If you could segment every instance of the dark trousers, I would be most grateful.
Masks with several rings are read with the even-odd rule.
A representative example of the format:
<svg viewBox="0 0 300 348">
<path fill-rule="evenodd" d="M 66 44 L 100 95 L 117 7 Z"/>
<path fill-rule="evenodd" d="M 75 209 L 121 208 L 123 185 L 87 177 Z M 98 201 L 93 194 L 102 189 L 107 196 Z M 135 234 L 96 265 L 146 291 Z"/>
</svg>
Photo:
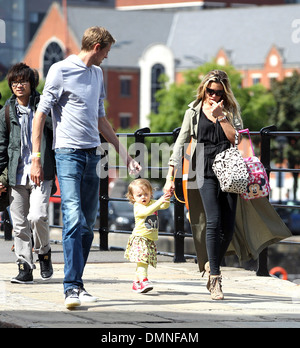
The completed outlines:
<svg viewBox="0 0 300 348">
<path fill-rule="evenodd" d="M 236 210 L 237 200 L 237 194 L 222 192 L 217 178 L 204 178 L 204 185 L 200 188 L 200 192 L 206 216 L 206 246 L 210 265 L 211 275 L 220 275 L 220 266 L 233 236 L 234 230 Z"/>
</svg>

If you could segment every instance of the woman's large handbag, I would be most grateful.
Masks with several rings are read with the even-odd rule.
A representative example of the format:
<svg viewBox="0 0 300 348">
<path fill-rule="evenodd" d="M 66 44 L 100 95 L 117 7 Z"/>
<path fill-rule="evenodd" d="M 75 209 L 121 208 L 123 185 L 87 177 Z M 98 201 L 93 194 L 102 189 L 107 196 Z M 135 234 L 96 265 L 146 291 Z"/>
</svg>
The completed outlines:
<svg viewBox="0 0 300 348">
<path fill-rule="evenodd" d="M 270 193 L 270 187 L 267 174 L 263 165 L 260 161 L 255 155 L 253 146 L 250 135 L 249 129 L 245 129 L 239 132 L 248 134 L 253 155 L 252 157 L 244 158 L 245 163 L 249 174 L 249 181 L 247 186 L 247 190 L 241 194 L 241 197 L 246 200 L 256 199 L 262 197 L 267 197 Z"/>
<path fill-rule="evenodd" d="M 247 167 L 243 158 L 240 152 L 237 147 L 238 143 L 238 133 L 236 130 L 235 139 L 235 145 L 228 149 L 216 155 L 212 168 L 216 176 L 219 181 L 222 192 L 227 192 L 239 194 L 243 194 L 247 189 L 249 177 Z"/>
</svg>

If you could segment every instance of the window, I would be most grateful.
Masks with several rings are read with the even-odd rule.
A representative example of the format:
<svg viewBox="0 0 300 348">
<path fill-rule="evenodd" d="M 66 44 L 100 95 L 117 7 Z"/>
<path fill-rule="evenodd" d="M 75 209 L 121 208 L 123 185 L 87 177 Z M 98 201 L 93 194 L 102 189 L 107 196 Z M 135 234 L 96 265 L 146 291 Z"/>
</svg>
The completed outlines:
<svg viewBox="0 0 300 348">
<path fill-rule="evenodd" d="M 253 80 L 252 81 L 253 85 L 259 84 L 261 81 L 260 77 L 255 77 L 251 79 Z"/>
<path fill-rule="evenodd" d="M 279 77 L 279 74 L 277 73 L 269 73 L 268 75 L 270 86 L 272 86 L 273 82 L 277 81 Z"/>
<path fill-rule="evenodd" d="M 130 128 L 131 124 L 130 126 L 130 120 L 132 115 L 129 113 L 122 113 L 119 115 L 120 119 L 120 126 L 123 130 L 124 129 Z"/>
<path fill-rule="evenodd" d="M 151 111 L 157 113 L 158 113 L 158 110 L 159 104 L 156 100 L 156 93 L 163 87 L 160 81 L 160 76 L 165 73 L 165 69 L 163 65 L 159 64 L 157 64 L 152 67 L 151 89 Z"/>
<path fill-rule="evenodd" d="M 43 76 L 46 77 L 49 70 L 52 64 L 53 64 L 64 59 L 64 54 L 61 48 L 56 42 L 51 42 L 47 47 L 45 51 L 44 57 L 44 61 Z"/>
<path fill-rule="evenodd" d="M 270 88 L 273 84 L 274 83 L 278 80 L 277 79 L 276 77 L 270 77 L 269 82 L 270 84 Z"/>
<path fill-rule="evenodd" d="M 121 97 L 130 97 L 131 95 L 131 77 L 121 76 L 120 79 L 120 83 Z"/>
<path fill-rule="evenodd" d="M 260 73 L 253 73 L 252 75 L 251 73 L 252 83 L 254 85 L 259 84 L 261 82 L 262 74 Z"/>
</svg>

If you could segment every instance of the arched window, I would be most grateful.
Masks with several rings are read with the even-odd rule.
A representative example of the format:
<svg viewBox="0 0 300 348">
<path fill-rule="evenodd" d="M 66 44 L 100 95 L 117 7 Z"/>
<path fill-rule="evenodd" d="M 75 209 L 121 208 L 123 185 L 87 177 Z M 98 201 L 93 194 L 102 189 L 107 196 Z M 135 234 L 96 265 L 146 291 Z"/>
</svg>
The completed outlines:
<svg viewBox="0 0 300 348">
<path fill-rule="evenodd" d="M 49 70 L 52 64 L 53 64 L 64 59 L 64 54 L 62 48 L 55 42 L 51 42 L 47 47 L 45 51 L 43 62 L 44 62 L 43 72 L 43 76 L 46 77 Z"/>
<path fill-rule="evenodd" d="M 157 91 L 161 89 L 162 88 L 162 84 L 160 82 L 160 76 L 165 73 L 165 69 L 163 65 L 161 64 L 156 64 L 152 67 L 151 76 L 152 74 L 151 81 L 151 111 L 155 113 L 158 113 L 158 108 L 159 104 L 156 100 L 155 96 Z"/>
</svg>

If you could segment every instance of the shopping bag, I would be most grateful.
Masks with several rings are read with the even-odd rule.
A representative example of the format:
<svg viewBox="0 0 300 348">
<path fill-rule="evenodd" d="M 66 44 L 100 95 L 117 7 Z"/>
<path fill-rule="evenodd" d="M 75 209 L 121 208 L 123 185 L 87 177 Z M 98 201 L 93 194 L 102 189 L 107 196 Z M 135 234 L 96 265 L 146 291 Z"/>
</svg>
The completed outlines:
<svg viewBox="0 0 300 348">
<path fill-rule="evenodd" d="M 268 177 L 265 169 L 263 165 L 260 161 L 255 155 L 252 142 L 249 131 L 249 129 L 238 131 L 241 133 L 247 133 L 249 136 L 250 143 L 253 155 L 253 156 L 244 159 L 247 169 L 249 176 L 247 188 L 245 192 L 241 194 L 241 197 L 246 200 L 255 199 L 268 196 L 270 193 L 270 187 Z"/>
</svg>

